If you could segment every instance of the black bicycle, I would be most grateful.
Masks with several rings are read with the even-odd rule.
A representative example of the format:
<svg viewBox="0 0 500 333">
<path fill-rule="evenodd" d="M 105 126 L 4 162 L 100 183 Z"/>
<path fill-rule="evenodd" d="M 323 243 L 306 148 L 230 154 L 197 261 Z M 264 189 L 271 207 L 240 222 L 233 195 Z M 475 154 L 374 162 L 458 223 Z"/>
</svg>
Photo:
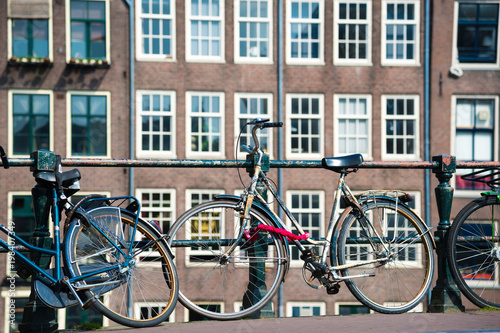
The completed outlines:
<svg viewBox="0 0 500 333">
<path fill-rule="evenodd" d="M 493 307 L 500 308 L 500 171 L 499 167 L 489 168 L 463 175 L 461 179 L 486 184 L 490 187 L 489 191 L 484 192 L 480 198 L 474 200 L 465 206 L 455 218 L 448 234 L 448 260 L 453 277 L 460 290 L 471 302 L 480 307 Z"/>
</svg>

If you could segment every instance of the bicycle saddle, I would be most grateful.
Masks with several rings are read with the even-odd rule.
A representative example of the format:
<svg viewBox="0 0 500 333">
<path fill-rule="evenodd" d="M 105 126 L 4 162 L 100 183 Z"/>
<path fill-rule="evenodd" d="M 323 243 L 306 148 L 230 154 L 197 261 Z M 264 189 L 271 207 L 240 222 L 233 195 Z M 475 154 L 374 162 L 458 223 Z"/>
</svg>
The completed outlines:
<svg viewBox="0 0 500 333">
<path fill-rule="evenodd" d="M 338 172 L 343 169 L 350 168 L 354 168 L 358 166 L 363 162 L 363 158 L 361 154 L 354 154 L 338 157 L 328 157 L 322 159 L 322 167 L 326 169 Z"/>
<path fill-rule="evenodd" d="M 45 185 L 55 186 L 56 181 L 55 172 L 41 172 L 35 175 L 35 179 L 37 183 Z M 74 169 L 69 171 L 63 172 L 62 175 L 63 187 L 67 187 L 72 185 L 75 181 L 81 179 L 81 175 L 78 169 Z"/>
</svg>

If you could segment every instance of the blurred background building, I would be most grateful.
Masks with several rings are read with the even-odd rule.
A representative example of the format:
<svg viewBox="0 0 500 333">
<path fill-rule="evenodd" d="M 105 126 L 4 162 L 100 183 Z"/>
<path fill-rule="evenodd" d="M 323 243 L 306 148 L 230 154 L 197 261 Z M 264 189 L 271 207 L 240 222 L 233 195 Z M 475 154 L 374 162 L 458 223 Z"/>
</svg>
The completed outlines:
<svg viewBox="0 0 500 333">
<path fill-rule="evenodd" d="M 271 159 L 318 160 L 325 156 L 361 153 L 367 161 L 423 161 L 439 154 L 453 154 L 458 160 L 499 161 L 499 124 L 500 65 L 499 46 L 499 1 L 423 0 L 226 0 L 6 0 L 0 2 L 0 106 L 0 142 L 11 158 L 24 158 L 37 149 L 50 149 L 65 158 L 242 160 L 246 156 L 235 144 L 242 124 L 256 116 L 284 122 L 283 130 L 268 130 L 262 138 Z M 237 194 L 242 188 L 236 169 L 152 168 L 93 168 L 82 168 L 81 194 L 134 195 L 141 199 L 144 218 L 159 220 L 164 231 L 189 207 L 220 193 Z M 326 223 L 315 224 L 311 221 L 328 221 L 336 176 L 330 172 L 313 169 L 273 169 L 269 174 L 274 180 L 282 179 L 283 196 L 307 232 L 324 237 Z M 369 310 L 359 304 L 344 286 L 338 295 L 330 296 L 323 291 L 313 291 L 302 281 L 300 260 L 293 261 L 280 304 L 275 298 L 274 310 L 285 316 L 364 313 Z M 347 179 L 353 190 L 396 188 L 410 192 L 415 197 L 414 208 L 433 226 L 439 222 L 433 191 L 438 182 L 431 173 L 421 170 L 363 169 Z M 0 171 L 0 222 L 15 221 L 16 233 L 29 239 L 33 229 L 30 190 L 34 183 L 27 167 Z M 7 256 L 0 256 L 1 287 L 0 310 L 0 332 L 10 332 Z M 59 328 L 70 328 L 81 322 L 106 322 L 99 313 L 72 308 L 58 311 Z M 455 197 L 452 216 L 481 190 L 454 177 Z M 16 316 L 20 319 L 30 291 L 28 282 L 16 281 Z M 170 320 L 179 322 L 197 319 L 179 304 Z M 182 257 L 175 259 L 179 270 L 185 269 Z M 426 311 L 426 301 L 416 311 Z M 248 131 L 243 133 L 243 140 L 250 140 Z"/>
</svg>

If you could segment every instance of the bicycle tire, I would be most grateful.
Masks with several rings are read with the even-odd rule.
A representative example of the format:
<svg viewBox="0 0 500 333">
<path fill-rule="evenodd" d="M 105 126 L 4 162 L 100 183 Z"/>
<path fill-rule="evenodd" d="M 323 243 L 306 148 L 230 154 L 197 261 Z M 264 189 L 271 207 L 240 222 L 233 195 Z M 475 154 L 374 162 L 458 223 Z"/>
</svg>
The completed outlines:
<svg viewBox="0 0 500 333">
<path fill-rule="evenodd" d="M 497 196 L 485 196 L 468 203 L 455 218 L 448 232 L 448 249 L 447 253 L 450 270 L 454 280 L 462 293 L 474 304 L 479 307 L 491 307 L 500 308 L 499 272 L 500 268 L 500 254 L 499 241 L 495 242 L 491 239 L 475 240 L 466 237 L 500 236 L 500 202 Z"/>
<path fill-rule="evenodd" d="M 179 278 L 180 287 L 179 300 L 186 308 L 209 319 L 222 320 L 236 320 L 254 315 L 271 301 L 278 289 L 286 270 L 287 253 L 281 236 L 263 231 L 259 231 L 259 240 L 245 239 L 233 255 L 226 259 L 223 255 L 237 239 L 240 227 L 240 214 L 242 209 L 236 200 L 223 200 L 219 199 L 201 204 L 192 208 L 179 217 L 169 232 L 169 242 L 175 252 L 177 267 L 183 266 Z M 271 225 L 267 217 L 252 208 L 250 213 L 253 223 Z M 201 241 L 209 239 L 216 243 L 190 246 L 178 244 L 186 240 Z M 259 246 L 265 246 L 265 239 L 268 247 L 260 252 L 252 252 Z M 266 282 L 258 279 L 264 277 Z"/>
<path fill-rule="evenodd" d="M 360 202 L 362 210 L 381 238 L 377 237 L 373 231 L 367 228 L 367 224 L 363 218 L 359 218 L 354 209 L 343 220 L 337 247 L 338 263 L 343 265 L 366 260 L 381 258 L 390 254 L 389 260 L 367 266 L 340 270 L 341 275 L 345 277 L 352 276 L 366 272 L 375 274 L 374 276 L 351 279 L 346 280 L 346 285 L 354 296 L 363 304 L 373 310 L 381 313 L 394 314 L 407 312 L 417 306 L 423 299 L 432 283 L 434 264 L 433 246 L 429 233 L 418 217 L 405 205 L 394 200 L 386 197 L 372 197 L 364 201 Z M 373 237 L 382 241 L 367 244 L 366 238 Z M 397 224 L 396 221 L 396 208 L 397 210 Z"/>
<path fill-rule="evenodd" d="M 111 244 L 95 227 L 83 222 L 83 219 L 76 218 L 69 226 L 65 244 L 66 256 L 66 263 L 71 277 L 78 277 L 83 274 L 113 265 L 122 264 L 122 268 L 87 278 L 81 283 L 86 284 L 101 282 L 118 282 L 110 286 L 95 287 L 82 293 L 85 299 L 97 298 L 93 306 L 106 317 L 119 324 L 137 328 L 155 326 L 168 319 L 176 305 L 178 297 L 178 282 L 176 269 L 165 240 L 155 241 L 162 236 L 147 222 L 139 218 L 135 233 L 133 249 L 142 249 L 130 257 L 135 263 L 127 268 L 125 255 L 129 257 L 128 247 L 130 243 L 136 215 L 115 207 L 98 207 L 88 212 L 108 237 L 121 246 L 124 254 L 120 254 Z"/>
</svg>

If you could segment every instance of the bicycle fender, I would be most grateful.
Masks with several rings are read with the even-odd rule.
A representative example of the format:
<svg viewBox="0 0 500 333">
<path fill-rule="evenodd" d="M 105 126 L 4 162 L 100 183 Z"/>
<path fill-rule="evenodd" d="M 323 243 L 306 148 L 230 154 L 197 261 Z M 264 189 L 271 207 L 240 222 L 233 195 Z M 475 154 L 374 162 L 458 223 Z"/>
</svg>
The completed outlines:
<svg viewBox="0 0 500 333">
<path fill-rule="evenodd" d="M 282 222 L 275 217 L 269 210 L 259 203 L 259 199 L 256 197 L 252 203 L 252 207 L 258 211 L 270 220 L 274 227 L 279 228 L 284 228 Z M 284 243 L 286 252 L 287 260 L 285 264 L 286 265 L 285 269 L 285 273 L 283 277 L 283 281 L 284 281 L 288 273 L 290 265 L 290 246 L 288 241 L 286 237 L 280 236 Z M 222 194 L 215 197 L 215 200 L 229 200 L 233 201 L 237 203 L 237 202 L 241 201 L 241 197 L 233 195 Z"/>
<path fill-rule="evenodd" d="M 421 224 L 424 228 L 425 229 L 420 231 L 424 234 L 428 233 L 430 237 L 432 244 L 433 248 L 436 249 L 436 243 L 434 238 L 430 233 L 431 228 L 429 228 L 425 222 L 420 216 L 420 215 L 415 212 L 416 211 L 403 202 L 396 200 L 396 198 L 388 196 L 380 196 L 376 198 L 379 198 L 384 199 L 390 201 L 391 201 L 400 206 L 404 206 L 405 208 L 409 209 Z M 362 199 L 358 202 L 361 204 L 365 201 L 370 199 L 370 197 L 367 197 Z"/>
</svg>

